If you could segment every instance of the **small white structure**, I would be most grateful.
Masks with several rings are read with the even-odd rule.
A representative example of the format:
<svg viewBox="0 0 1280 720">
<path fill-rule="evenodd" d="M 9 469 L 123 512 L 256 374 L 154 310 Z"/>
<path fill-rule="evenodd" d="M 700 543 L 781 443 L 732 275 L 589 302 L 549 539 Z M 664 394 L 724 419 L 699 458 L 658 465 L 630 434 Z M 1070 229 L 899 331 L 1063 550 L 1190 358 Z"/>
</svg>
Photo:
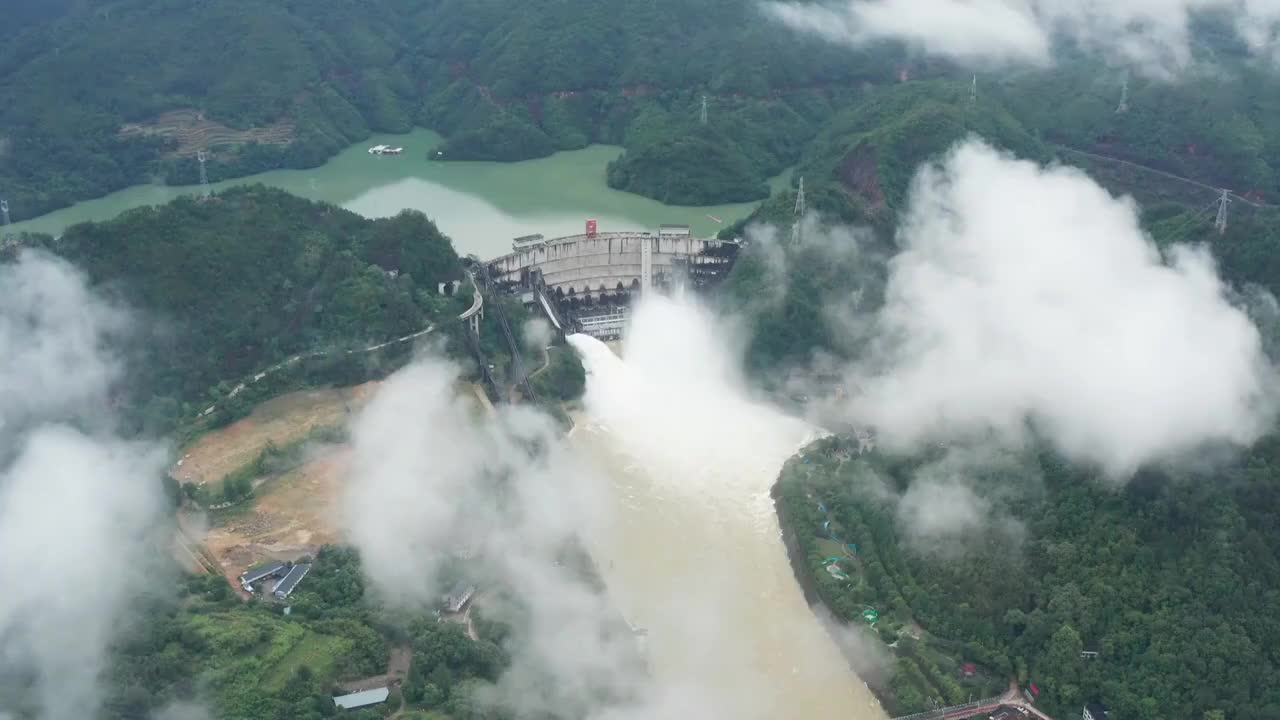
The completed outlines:
<svg viewBox="0 0 1280 720">
<path fill-rule="evenodd" d="M 388 699 L 390 692 L 389 688 L 383 687 L 349 694 L 333 698 L 335 705 L 341 709 L 352 709 L 370 706 L 384 702 Z"/>
<path fill-rule="evenodd" d="M 442 604 L 445 610 L 451 613 L 457 613 L 461 611 L 472 597 L 476 590 L 476 586 L 463 583 L 458 583 L 453 590 L 442 598 Z"/>
<path fill-rule="evenodd" d="M 368 149 L 368 153 L 372 155 L 400 154 L 404 151 L 402 147 L 394 147 L 386 145 L 377 145 Z"/>
</svg>

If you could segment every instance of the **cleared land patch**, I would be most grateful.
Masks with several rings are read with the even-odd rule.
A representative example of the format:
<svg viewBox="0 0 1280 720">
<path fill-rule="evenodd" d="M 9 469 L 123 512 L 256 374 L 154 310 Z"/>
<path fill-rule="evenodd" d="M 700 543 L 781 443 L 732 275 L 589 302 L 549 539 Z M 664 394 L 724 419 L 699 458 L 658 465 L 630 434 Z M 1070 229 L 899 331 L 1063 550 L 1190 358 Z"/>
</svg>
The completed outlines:
<svg viewBox="0 0 1280 720">
<path fill-rule="evenodd" d="M 170 474 L 181 483 L 217 483 L 231 473 L 255 461 L 270 442 L 280 447 L 302 439 L 316 428 L 341 426 L 371 398 L 380 383 L 370 382 L 355 387 L 300 391 L 283 395 L 260 405 L 248 416 L 226 427 L 203 435 L 183 451 L 183 458 L 170 469 Z"/>
<path fill-rule="evenodd" d="M 336 503 L 350 460 L 350 449 L 344 446 L 328 446 L 302 465 L 265 481 L 258 486 L 248 511 L 234 513 L 222 520 L 215 517 L 202 542 L 221 567 L 224 574 L 234 585 L 239 574 L 249 567 L 267 560 L 295 560 L 314 553 L 323 545 L 339 543 L 342 539 L 335 513 Z"/>
<path fill-rule="evenodd" d="M 268 126 L 238 130 L 205 118 L 201 112 L 189 109 L 166 112 L 148 123 L 131 123 L 123 125 L 118 132 L 119 137 L 157 136 L 175 140 L 179 146 L 170 154 L 177 157 L 191 157 L 201 150 L 242 145 L 253 142 L 272 145 L 287 145 L 293 141 L 296 128 L 292 121 L 282 120 Z"/>
<path fill-rule="evenodd" d="M 239 574 L 248 567 L 267 560 L 294 560 L 314 553 L 321 545 L 337 543 L 342 539 L 333 510 L 351 457 L 346 445 L 318 444 L 304 447 L 302 463 L 255 480 L 254 494 L 247 504 L 209 517 L 209 526 L 190 533 L 192 537 L 201 537 L 204 550 L 216 563 L 235 588 Z M 304 391 L 287 394 L 258 406 L 251 415 L 231 425 L 203 436 L 185 450 L 180 465 L 175 464 L 170 473 L 182 483 L 220 483 L 225 476 L 255 462 L 270 443 L 280 447 L 305 441 L 315 430 L 343 426 L 373 395 L 380 383 L 373 382 L 354 387 Z M 200 523 L 188 517 L 183 527 L 196 528 Z"/>
<path fill-rule="evenodd" d="M 348 444 L 307 443 L 308 437 L 317 430 L 344 426 L 373 396 L 381 383 L 373 382 L 354 387 L 290 393 L 260 405 L 249 416 L 225 428 L 204 435 L 184 451 L 183 463 L 170 471 L 182 483 L 220 483 L 224 477 L 255 462 L 270 443 L 282 448 L 294 443 L 302 443 L 302 463 L 256 478 L 252 496 L 246 503 L 209 514 L 207 526 L 202 525 L 203 517 L 184 514 L 182 523 L 191 538 L 200 538 L 204 556 L 212 558 L 233 587 L 239 590 L 238 576 L 247 568 L 269 560 L 293 561 L 316 552 L 322 545 L 339 544 L 344 541 L 337 512 L 353 452 Z M 469 402 L 476 388 L 459 384 L 459 396 Z M 477 416 L 482 413 L 482 403 L 488 403 L 481 393 L 472 405 Z"/>
</svg>

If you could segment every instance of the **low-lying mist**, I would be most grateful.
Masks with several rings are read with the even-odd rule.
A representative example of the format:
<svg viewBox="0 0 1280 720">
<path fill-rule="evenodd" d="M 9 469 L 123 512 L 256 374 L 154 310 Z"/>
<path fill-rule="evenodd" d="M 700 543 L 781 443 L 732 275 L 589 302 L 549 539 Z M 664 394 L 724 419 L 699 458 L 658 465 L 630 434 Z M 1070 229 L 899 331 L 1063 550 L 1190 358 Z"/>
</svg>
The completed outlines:
<svg viewBox="0 0 1280 720">
<path fill-rule="evenodd" d="M 1142 228 L 1134 202 L 1112 196 L 1079 170 L 1020 161 L 977 141 L 967 141 L 919 172 L 898 232 L 899 253 L 888 263 L 885 303 L 871 319 L 872 350 L 845 368 L 848 384 L 855 389 L 844 410 L 852 421 L 876 426 L 883 442 L 902 449 L 940 441 L 979 440 L 1017 448 L 1036 434 L 1070 458 L 1097 466 L 1121 480 L 1145 463 L 1177 457 L 1208 444 L 1248 445 L 1270 426 L 1276 415 L 1276 372 L 1263 353 L 1260 333 L 1244 310 L 1233 304 L 1206 247 L 1175 244 L 1161 252 Z"/>
<path fill-rule="evenodd" d="M 1194 55 L 1193 25 L 1205 16 L 1224 19 L 1253 54 L 1267 63 L 1277 60 L 1275 39 L 1280 29 L 1280 2 L 1273 0 L 1121 0 L 1098 3 L 1069 0 L 843 0 L 831 4 L 769 1 L 763 4 L 766 13 L 792 27 L 833 41 L 858 46 L 893 39 L 925 52 L 963 62 L 990 65 L 1013 63 L 1050 64 L 1062 39 L 1079 48 L 1158 77 L 1169 77 L 1191 66 Z"/>
<path fill-rule="evenodd" d="M 108 646 L 120 630 L 131 598 L 157 576 L 150 571 L 165 567 L 163 537 L 165 502 L 159 478 L 165 463 L 164 449 L 154 444 L 122 439 L 116 432 L 108 401 L 110 389 L 121 377 L 124 365 L 108 347 L 131 327 L 129 313 L 92 293 L 79 272 L 62 260 L 27 250 L 13 263 L 0 265 L 0 285 L 6 296 L 0 307 L 0 589 L 0 678 L 23 678 L 31 681 L 38 716 L 44 720 L 75 720 L 95 716 L 101 701 L 100 678 Z M 13 698 L 0 695 L 0 715 Z"/>
<path fill-rule="evenodd" d="M 1031 451 L 1046 448 L 1119 484 L 1147 465 L 1173 464 L 1206 468 L 1248 446 L 1274 427 L 1277 414 L 1277 373 L 1258 323 L 1274 322 L 1276 302 L 1260 287 L 1233 288 L 1220 277 L 1209 246 L 1179 243 L 1159 247 L 1143 228 L 1133 199 L 1113 196 L 1079 169 L 1020 160 L 973 137 L 918 169 L 888 254 L 870 234 L 806 219 L 803 248 L 765 254 L 779 262 L 811 266 L 815 255 L 849 271 L 844 289 L 832 290 L 821 300 L 827 330 L 836 337 L 835 347 L 815 352 L 807 366 L 782 384 L 791 392 L 810 394 L 815 423 L 840 423 L 874 431 L 874 446 L 897 456 L 915 456 L 922 463 L 893 495 L 903 533 L 925 549 L 950 551 L 958 537 L 998 529 L 1015 543 L 1024 534 L 1020 523 L 998 512 L 1017 496 L 1039 486 L 1040 473 Z M 878 481 L 866 489 L 883 499 L 890 486 Z M 833 393 L 832 378 L 840 378 L 843 393 Z M 793 269 L 783 265 L 774 274 L 785 278 Z"/>
</svg>

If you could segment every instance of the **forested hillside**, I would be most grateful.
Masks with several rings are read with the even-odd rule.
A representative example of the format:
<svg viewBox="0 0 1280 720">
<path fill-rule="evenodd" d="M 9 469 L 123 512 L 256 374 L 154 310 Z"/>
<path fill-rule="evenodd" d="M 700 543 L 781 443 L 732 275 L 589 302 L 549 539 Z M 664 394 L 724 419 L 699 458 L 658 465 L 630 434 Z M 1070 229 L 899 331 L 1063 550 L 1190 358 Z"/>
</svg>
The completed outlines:
<svg viewBox="0 0 1280 720">
<path fill-rule="evenodd" d="M 806 460 L 789 463 L 780 486 L 780 511 L 800 542 L 818 592 L 839 617 L 861 625 L 866 606 L 879 610 L 875 631 L 884 642 L 897 644 L 893 677 L 885 689 L 897 711 L 927 710 L 933 698 L 953 704 L 1013 676 L 1042 690 L 1040 701 L 1054 717 L 1072 717 L 1084 702 L 1102 698 L 1118 717 L 1152 720 L 1210 717 L 1214 709 L 1235 720 L 1262 720 L 1280 715 L 1280 563 L 1280 515 L 1274 474 L 1280 448 L 1274 437 L 1219 472 L 1146 471 L 1120 490 L 1048 453 L 1006 458 L 1002 468 L 973 479 L 993 490 L 991 519 L 944 551 L 922 552 L 900 520 L 898 502 L 916 469 L 938 457 L 857 456 L 857 442 L 827 440 L 805 451 Z M 836 556 L 849 579 L 835 578 L 826 568 Z M 980 671 L 966 678 L 961 663 L 974 662 Z M 831 537 L 856 545 L 850 553 Z M 1085 650 L 1098 653 L 1094 660 L 1080 656 Z"/>
<path fill-rule="evenodd" d="M 436 128 L 451 138 L 444 157 L 527 158 L 600 140 L 637 146 L 628 136 L 643 99 L 671 91 L 709 92 L 717 98 L 761 98 L 753 122 L 779 123 L 765 116 L 776 91 L 883 78 L 885 73 L 849 60 L 844 50 L 802 48 L 761 22 L 749 0 L 637 3 L 374 0 L 366 3 L 241 0 L 126 0 L 106 6 L 76 4 L 65 16 L 31 9 L 26 30 L 0 47 L 0 184 L 17 220 L 156 176 L 178 183 L 195 180 L 194 158 L 164 135 L 120 132 L 127 123 L 160 130 L 166 111 L 191 110 L 204 121 L 240 131 L 285 122 L 293 141 L 214 146 L 211 170 L 214 179 L 277 167 L 310 167 L 371 131 L 400 132 L 418 124 Z M 733 148 L 738 162 L 756 163 Z M 777 170 L 775 159 L 760 168 Z"/>
<path fill-rule="evenodd" d="M 761 198 L 763 180 L 798 161 L 810 140 L 851 131 L 844 113 L 884 87 L 946 76 L 957 85 L 949 104 L 967 95 L 969 77 L 942 64 L 923 62 L 888 44 L 857 52 L 798 37 L 766 19 L 752 0 L 605 2 L 586 0 L 373 0 L 367 3 L 242 0 L 124 0 L 103 7 L 88 3 L 21 4 L 0 52 L 0 186 L 17 220 L 149 179 L 186 184 L 196 181 L 195 148 L 209 148 L 214 180 L 279 167 L 310 167 L 374 131 L 401 132 L 422 124 L 447 136 L 441 159 L 521 160 L 600 141 L 624 145 L 628 151 L 609 172 L 611 186 L 686 205 Z M 1276 77 L 1234 59 L 1232 46 L 1223 46 L 1205 74 L 1177 84 L 1133 79 L 1129 113 L 1115 113 L 1121 75 L 1083 60 L 1040 73 L 983 76 L 976 111 L 998 126 L 1017 118 L 1032 136 L 1147 162 L 1264 195 L 1280 189 Z M 700 124 L 701 97 L 708 97 L 708 123 Z M 805 154 L 812 160 L 827 146 L 820 141 Z M 912 112 L 934 114 L 939 109 L 912 105 Z"/>
<path fill-rule="evenodd" d="M 135 329 L 133 391 L 139 403 L 137 422 L 158 430 L 203 409 L 244 378 L 300 352 L 363 347 L 413 333 L 437 322 L 448 333 L 470 300 L 438 295 L 438 284 L 463 277 L 452 243 L 422 214 L 408 211 L 392 218 L 372 221 L 329 205 L 302 200 L 281 191 L 255 187 L 228 191 L 205 203 L 186 197 L 164 206 L 137 208 L 108 223 L 75 225 L 58 241 L 41 242 L 85 270 L 93 282 L 139 312 L 146 321 Z M 360 363 L 353 357 L 324 371 L 360 375 Z M 236 403 L 251 403 L 247 392 Z"/>
<path fill-rule="evenodd" d="M 893 232 L 915 169 L 972 133 L 1025 158 L 1048 160 L 1053 152 L 997 103 L 977 108 L 968 103 L 968 87 L 958 82 L 932 81 L 898 84 L 867 91 L 832 118 L 805 149 L 793 175 L 806 179 L 806 205 L 824 220 L 811 227 L 809 240 L 797 246 L 784 237 L 780 248 L 757 244 L 747 246 L 723 289 L 726 304 L 735 311 L 747 308 L 754 323 L 746 364 L 763 376 L 776 369 L 808 364 L 816 353 L 828 352 L 847 357 L 855 350 L 856 339 L 833 324 L 822 308 L 830 299 L 861 292 L 863 307 L 875 307 L 882 279 L 867 271 L 874 256 L 886 258 L 894 249 Z M 763 222 L 789 229 L 794 220 L 794 191 L 769 200 L 749 219 L 725 231 L 724 236 L 741 236 L 749 224 Z M 840 222 L 865 228 L 856 235 L 831 236 L 822 225 Z"/>
<path fill-rule="evenodd" d="M 1047 452 L 1011 457 L 969 478 L 991 507 L 980 528 L 943 551 L 922 549 L 903 522 L 899 504 L 921 467 L 939 459 L 942 449 L 908 457 L 859 454 L 856 440 L 830 440 L 808 449 L 781 474 L 779 507 L 785 527 L 795 532 L 806 579 L 841 620 L 865 627 L 868 607 L 879 612 L 872 632 L 893 649 L 892 664 L 879 689 L 893 713 L 907 713 L 999 692 L 1009 677 L 1038 685 L 1041 704 L 1055 717 L 1078 716 L 1083 701 L 1104 700 L 1120 718 L 1263 718 L 1280 715 L 1279 657 L 1274 650 L 1280 637 L 1280 574 L 1274 561 L 1280 542 L 1276 442 L 1270 437 L 1233 463 L 1213 470 L 1147 469 L 1123 488 Z M 1098 138 L 1130 120 L 1113 107 L 1093 111 L 1097 133 L 1046 130 L 1059 109 L 1042 93 L 1034 104 L 1001 90 L 970 106 L 967 83 L 935 80 L 873 89 L 835 116 L 805 150 L 795 174 L 805 176 L 808 204 L 831 222 L 806 224 L 799 245 L 790 241 L 794 191 L 767 201 L 754 217 L 781 227 L 775 242 L 756 235 L 724 287 L 726 307 L 751 319 L 747 364 L 761 382 L 782 387 L 789 368 L 812 373 L 860 354 L 862 337 L 827 310 L 834 302 L 871 314 L 883 301 L 886 262 L 899 250 L 896 232 L 914 170 L 971 131 L 1027 159 L 1079 162 L 1064 145 L 1107 154 L 1122 144 L 1099 147 Z M 1213 233 L 1213 192 L 1134 168 L 1102 163 L 1088 166 L 1092 176 L 1115 194 L 1136 193 L 1143 202 L 1141 220 L 1158 244 L 1208 242 L 1224 278 L 1242 294 L 1257 286 L 1280 293 L 1275 209 L 1235 202 L 1225 235 Z M 1222 157 L 1136 141 L 1123 155 L 1155 167 L 1243 187 Z M 1206 111 L 1180 128 L 1210 128 L 1222 118 Z M 1255 319 L 1274 345 L 1274 319 L 1264 311 Z M 1181 123 L 1176 114 L 1151 121 L 1159 133 Z M 1250 162 L 1266 163 L 1264 150 Z M 746 223 L 725 233 L 742 234 Z"/>
</svg>

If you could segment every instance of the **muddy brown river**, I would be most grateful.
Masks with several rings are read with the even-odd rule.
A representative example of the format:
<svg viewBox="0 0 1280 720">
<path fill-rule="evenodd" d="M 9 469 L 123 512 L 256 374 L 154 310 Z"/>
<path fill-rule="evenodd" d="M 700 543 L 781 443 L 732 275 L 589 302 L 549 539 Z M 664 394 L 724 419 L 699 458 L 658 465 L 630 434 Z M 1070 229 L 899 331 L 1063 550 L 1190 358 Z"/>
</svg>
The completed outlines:
<svg viewBox="0 0 1280 720">
<path fill-rule="evenodd" d="M 834 642 L 809 609 L 789 565 L 769 491 L 784 460 L 815 434 L 811 427 L 745 395 L 725 348 L 731 346 L 707 313 L 679 302 L 659 298 L 638 309 L 621 357 L 601 342 L 581 335 L 571 338 L 589 373 L 585 403 L 570 441 L 596 463 L 609 483 L 607 516 L 589 541 L 614 599 L 632 623 L 648 630 L 647 649 L 665 716 L 874 720 L 887 717 L 865 685 L 851 671 Z"/>
</svg>

